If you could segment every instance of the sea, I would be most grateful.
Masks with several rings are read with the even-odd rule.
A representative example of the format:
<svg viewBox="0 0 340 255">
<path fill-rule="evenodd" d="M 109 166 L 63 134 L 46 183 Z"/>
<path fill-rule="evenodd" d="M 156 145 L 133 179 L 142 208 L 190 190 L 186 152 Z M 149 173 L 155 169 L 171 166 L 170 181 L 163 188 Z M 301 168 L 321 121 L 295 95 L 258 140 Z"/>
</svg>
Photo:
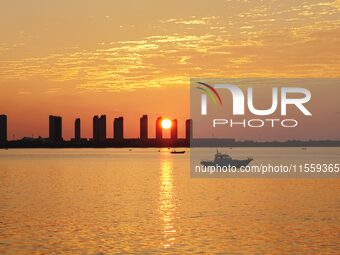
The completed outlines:
<svg viewBox="0 0 340 255">
<path fill-rule="evenodd" d="M 190 149 L 184 148 L 185 154 L 171 154 L 167 148 L 119 148 L 110 149 L 18 149 L 0 150 L 0 254 L 101 254 L 271 254 L 340 254 L 340 179 L 334 178 L 317 179 L 313 178 L 191 178 L 190 173 Z M 234 148 L 229 153 L 238 153 L 251 156 L 261 155 L 264 162 L 266 154 L 272 163 L 276 160 L 289 162 L 289 157 L 284 157 L 281 148 Z M 298 155 L 301 159 L 310 157 L 310 153 L 316 157 L 326 152 L 333 154 L 340 164 L 340 148 L 309 148 L 302 153 L 300 148 L 285 148 L 285 154 Z"/>
</svg>

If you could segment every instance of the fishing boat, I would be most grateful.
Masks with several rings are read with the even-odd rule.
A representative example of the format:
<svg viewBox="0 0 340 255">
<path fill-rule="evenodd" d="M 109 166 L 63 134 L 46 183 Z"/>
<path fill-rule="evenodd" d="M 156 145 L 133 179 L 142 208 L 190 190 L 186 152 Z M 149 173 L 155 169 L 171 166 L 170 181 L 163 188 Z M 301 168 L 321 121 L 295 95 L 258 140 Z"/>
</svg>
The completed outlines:
<svg viewBox="0 0 340 255">
<path fill-rule="evenodd" d="M 225 166 L 229 166 L 239 168 L 243 166 L 247 166 L 253 159 L 251 158 L 243 159 L 245 160 L 239 159 L 234 159 L 227 154 L 220 153 L 217 149 L 214 160 L 211 160 L 201 161 L 201 165 L 206 166 L 221 166 L 221 167 Z"/>
<path fill-rule="evenodd" d="M 186 152 L 184 151 L 179 151 L 173 150 L 169 153 L 174 154 L 183 154 Z"/>
</svg>

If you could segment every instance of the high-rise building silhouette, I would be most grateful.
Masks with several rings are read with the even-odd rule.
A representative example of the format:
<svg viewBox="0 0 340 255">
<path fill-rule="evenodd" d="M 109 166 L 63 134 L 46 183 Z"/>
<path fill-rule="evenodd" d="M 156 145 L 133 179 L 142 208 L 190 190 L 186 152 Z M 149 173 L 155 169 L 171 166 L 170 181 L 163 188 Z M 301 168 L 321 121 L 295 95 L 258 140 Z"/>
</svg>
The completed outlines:
<svg viewBox="0 0 340 255">
<path fill-rule="evenodd" d="M 0 115 L 0 143 L 8 142 L 7 141 L 7 116 L 5 115 Z"/>
<path fill-rule="evenodd" d="M 101 117 L 98 117 L 96 114 L 93 119 L 93 141 L 97 143 L 105 143 L 106 141 L 106 115 L 101 115 Z"/>
<path fill-rule="evenodd" d="M 119 117 L 114 119 L 114 138 L 115 140 L 120 142 L 123 141 L 124 137 L 123 132 L 123 117 Z"/>
<path fill-rule="evenodd" d="M 106 117 L 105 115 L 101 115 L 99 118 L 96 114 L 93 119 L 93 141 L 97 143 L 104 143 L 106 140 Z"/>
<path fill-rule="evenodd" d="M 171 139 L 173 140 L 177 140 L 178 138 L 178 124 L 177 119 L 173 119 L 172 121 L 171 132 Z"/>
<path fill-rule="evenodd" d="M 101 117 L 99 119 L 99 141 L 102 143 L 106 142 L 106 115 L 101 115 Z"/>
<path fill-rule="evenodd" d="M 50 141 L 55 142 L 60 142 L 63 140 L 62 135 L 62 117 L 58 116 L 54 116 L 50 115 L 49 118 L 49 137 Z"/>
<path fill-rule="evenodd" d="M 145 142 L 146 140 L 147 142 L 148 136 L 148 117 L 147 115 L 143 115 L 140 119 L 140 139 Z"/>
<path fill-rule="evenodd" d="M 93 118 L 93 141 L 98 142 L 99 140 L 99 119 L 97 115 L 96 114 Z"/>
<path fill-rule="evenodd" d="M 187 119 L 186 122 L 186 139 L 189 140 L 193 138 L 193 123 L 192 119 Z"/>
<path fill-rule="evenodd" d="M 161 140 L 163 135 L 162 132 L 163 132 L 162 125 L 161 126 L 162 122 L 162 117 L 158 117 L 156 121 L 156 138 L 157 140 Z"/>
<path fill-rule="evenodd" d="M 75 140 L 79 141 L 81 138 L 81 122 L 80 118 L 77 118 L 75 121 Z"/>
</svg>

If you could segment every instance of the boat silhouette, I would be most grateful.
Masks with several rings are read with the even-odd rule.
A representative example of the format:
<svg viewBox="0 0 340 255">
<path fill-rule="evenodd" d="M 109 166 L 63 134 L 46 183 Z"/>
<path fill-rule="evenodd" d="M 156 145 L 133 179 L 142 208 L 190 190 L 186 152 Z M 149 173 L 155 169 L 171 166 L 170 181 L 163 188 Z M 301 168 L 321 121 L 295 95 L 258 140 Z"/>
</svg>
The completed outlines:
<svg viewBox="0 0 340 255">
<path fill-rule="evenodd" d="M 223 167 L 224 166 L 229 167 L 227 166 L 239 168 L 243 166 L 247 166 L 253 159 L 254 158 L 249 158 L 242 160 L 238 159 L 234 159 L 227 154 L 221 153 L 217 150 L 214 160 L 210 161 L 211 160 L 204 160 L 199 163 L 204 166 L 219 166 Z"/>
<path fill-rule="evenodd" d="M 173 150 L 169 153 L 174 154 L 183 154 L 186 152 L 184 151 L 179 151 Z"/>
</svg>

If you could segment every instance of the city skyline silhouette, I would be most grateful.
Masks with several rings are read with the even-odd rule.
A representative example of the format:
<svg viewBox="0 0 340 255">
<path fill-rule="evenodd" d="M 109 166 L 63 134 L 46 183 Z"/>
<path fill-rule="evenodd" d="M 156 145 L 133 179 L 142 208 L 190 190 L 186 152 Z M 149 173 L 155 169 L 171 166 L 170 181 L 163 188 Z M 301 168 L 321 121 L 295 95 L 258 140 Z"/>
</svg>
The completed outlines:
<svg viewBox="0 0 340 255">
<path fill-rule="evenodd" d="M 119 147 L 129 145 L 141 147 L 158 146 L 188 146 L 190 139 L 190 133 L 192 129 L 192 121 L 188 120 L 185 121 L 186 129 L 185 133 L 186 137 L 180 138 L 178 136 L 178 130 L 177 119 L 171 120 L 172 124 L 170 128 L 170 138 L 163 137 L 163 128 L 161 122 L 168 118 L 158 117 L 155 123 L 156 136 L 154 138 L 149 137 L 148 130 L 149 125 L 148 120 L 148 115 L 144 114 L 140 119 L 140 137 L 136 138 L 128 138 L 124 137 L 124 117 L 122 116 L 113 119 L 113 136 L 111 137 L 107 136 L 107 119 L 105 114 L 99 116 L 97 115 L 93 116 L 92 137 L 82 137 L 81 132 L 82 128 L 81 123 L 81 118 L 76 118 L 74 122 L 74 136 L 69 140 L 63 139 L 63 127 L 62 116 L 49 115 L 49 132 L 48 137 L 26 137 L 16 140 L 7 139 L 7 115 L 1 115 L 0 122 L 0 143 L 8 145 L 11 145 L 11 142 L 16 142 L 29 146 L 37 143 L 42 145 L 51 146 L 55 145 L 60 146 L 64 146 L 66 142 L 71 142 L 72 145 L 77 146 L 115 146 Z"/>
<path fill-rule="evenodd" d="M 340 140 L 306 140 L 268 141 L 264 142 L 253 140 L 238 141 L 233 138 L 219 138 L 193 137 L 193 130 L 194 124 L 192 118 L 185 121 L 185 137 L 178 137 L 178 123 L 177 119 L 170 120 L 173 123 L 169 129 L 169 137 L 164 137 L 163 132 L 162 121 L 170 119 L 159 117 L 157 118 L 154 126 L 156 135 L 153 137 L 149 137 L 148 130 L 149 126 L 148 119 L 148 115 L 145 114 L 140 117 L 140 136 L 136 138 L 128 138 L 124 137 L 124 117 L 122 116 L 113 119 L 113 137 L 107 137 L 107 118 L 104 114 L 99 117 L 98 115 L 93 116 L 93 134 L 91 138 L 81 136 L 81 118 L 75 118 L 74 123 L 74 135 L 71 139 L 67 140 L 63 138 L 63 131 L 62 116 L 49 115 L 49 133 L 48 137 L 25 137 L 21 139 L 13 140 L 8 139 L 7 115 L 3 114 L 0 117 L 0 147 L 5 148 L 49 148 L 98 147 L 285 147 L 290 146 L 295 147 L 312 146 L 310 147 L 321 146 L 327 146 L 336 147 L 340 146 Z"/>
</svg>

